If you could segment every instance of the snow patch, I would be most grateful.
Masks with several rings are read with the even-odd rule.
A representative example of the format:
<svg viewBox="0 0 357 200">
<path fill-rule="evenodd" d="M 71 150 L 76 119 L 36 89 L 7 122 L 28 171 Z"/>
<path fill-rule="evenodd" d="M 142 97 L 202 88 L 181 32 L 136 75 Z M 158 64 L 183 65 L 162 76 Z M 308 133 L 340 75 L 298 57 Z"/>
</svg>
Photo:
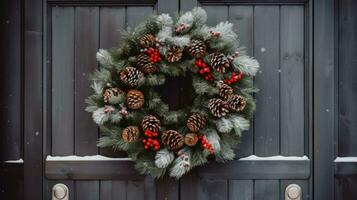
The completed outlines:
<svg viewBox="0 0 357 200">
<path fill-rule="evenodd" d="M 258 161 L 256 160 L 263 161 L 269 160 L 274 161 L 283 161 L 287 160 L 300 161 L 308 161 L 309 159 L 306 155 L 304 156 L 299 157 L 297 156 L 281 156 L 281 155 L 265 157 L 260 157 L 255 155 L 251 155 L 251 156 L 241 158 L 238 160 L 251 161 Z"/>
<path fill-rule="evenodd" d="M 3 162 L 5 163 L 24 163 L 24 160 L 21 158 L 17 160 L 9 160 Z"/>
<path fill-rule="evenodd" d="M 338 157 L 333 161 L 336 162 L 357 162 L 357 157 Z"/>
<path fill-rule="evenodd" d="M 132 160 L 129 158 L 113 158 L 100 155 L 87 156 L 83 156 L 71 155 L 69 156 L 48 156 L 46 157 L 46 161 L 123 161 Z"/>
</svg>

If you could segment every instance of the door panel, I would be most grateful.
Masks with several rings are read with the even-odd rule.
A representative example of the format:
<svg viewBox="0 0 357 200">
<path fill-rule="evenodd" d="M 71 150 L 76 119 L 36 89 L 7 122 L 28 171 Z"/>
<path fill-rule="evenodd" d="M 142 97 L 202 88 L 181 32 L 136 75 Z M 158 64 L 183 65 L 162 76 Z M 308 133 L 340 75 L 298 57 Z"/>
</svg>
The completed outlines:
<svg viewBox="0 0 357 200">
<path fill-rule="evenodd" d="M 294 156 L 310 155 L 308 147 L 310 142 L 305 136 L 308 124 L 306 105 L 308 96 L 305 88 L 309 81 L 305 56 L 306 26 L 306 12 L 304 4 L 287 5 L 283 3 L 267 5 L 251 3 L 240 4 L 233 1 L 226 4 L 202 2 L 191 0 L 159 1 L 155 4 L 145 2 L 137 5 L 113 2 L 86 4 L 73 2 L 66 4 L 56 1 L 59 5 L 51 4 L 49 8 L 47 40 L 51 45 L 47 53 L 51 56 L 51 77 L 47 80 L 51 87 L 51 128 L 48 132 L 51 141 L 48 154 L 56 156 L 75 155 L 94 155 L 99 154 L 112 157 L 124 157 L 123 153 L 114 152 L 109 148 L 100 150 L 95 146 L 99 135 L 98 129 L 92 121 L 90 114 L 84 111 L 84 100 L 90 93 L 88 77 L 98 66 L 94 56 L 99 48 L 109 48 L 117 45 L 120 41 L 121 31 L 134 26 L 153 12 L 161 13 L 166 12 L 174 13 L 180 10 L 188 10 L 198 4 L 203 6 L 208 14 L 208 24 L 212 25 L 228 20 L 235 24 L 241 43 L 248 55 L 256 57 L 262 66 L 255 80 L 260 92 L 256 94 L 257 102 L 257 111 L 250 131 L 245 133 L 237 151 L 237 158 L 253 155 L 262 156 L 273 156 L 277 155 Z M 50 192 L 52 185 L 58 182 L 65 182 L 71 191 L 71 199 L 257 199 L 283 199 L 284 189 L 288 183 L 298 183 L 304 190 L 304 198 L 308 198 L 310 192 L 308 186 L 309 160 L 297 163 L 280 161 L 262 162 L 231 161 L 229 171 L 226 165 L 213 165 L 195 170 L 178 181 L 171 179 L 155 181 L 148 177 L 133 176 L 112 180 L 105 174 L 96 173 L 92 167 L 90 177 L 79 174 L 94 165 L 81 166 L 71 163 L 62 168 L 55 164 L 47 163 L 46 171 L 53 172 L 47 168 L 56 169 L 66 180 L 51 179 L 47 184 L 47 199 L 50 199 Z M 298 166 L 296 173 L 303 171 L 302 175 L 293 176 L 304 180 L 291 180 L 291 174 L 287 175 L 279 174 L 276 169 L 287 169 L 292 166 Z M 114 173 L 116 164 L 120 165 L 125 162 L 117 162 L 104 169 L 100 162 L 96 165 L 98 170 L 113 170 L 113 177 L 121 177 Z M 234 170 L 246 165 L 252 169 L 251 174 L 240 176 Z M 272 170 L 266 172 L 267 176 L 252 175 L 264 172 L 262 166 Z M 65 171 L 71 167 L 77 170 L 75 175 Z M 184 101 L 178 96 L 173 104 Z M 181 86 L 180 81 L 171 83 Z M 57 177 L 47 173 L 48 177 Z"/>
</svg>

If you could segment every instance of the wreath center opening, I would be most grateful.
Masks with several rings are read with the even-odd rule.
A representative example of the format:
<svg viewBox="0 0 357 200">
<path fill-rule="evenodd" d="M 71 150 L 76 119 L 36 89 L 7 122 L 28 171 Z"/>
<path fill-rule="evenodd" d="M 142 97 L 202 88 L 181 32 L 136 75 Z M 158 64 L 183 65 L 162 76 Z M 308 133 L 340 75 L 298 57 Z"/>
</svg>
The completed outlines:
<svg viewBox="0 0 357 200">
<path fill-rule="evenodd" d="M 161 97 L 164 103 L 168 104 L 170 110 L 176 110 L 191 106 L 193 102 L 193 95 L 192 77 L 190 76 L 187 76 L 183 77 L 167 77 L 165 83 L 157 88 L 157 90 Z"/>
</svg>

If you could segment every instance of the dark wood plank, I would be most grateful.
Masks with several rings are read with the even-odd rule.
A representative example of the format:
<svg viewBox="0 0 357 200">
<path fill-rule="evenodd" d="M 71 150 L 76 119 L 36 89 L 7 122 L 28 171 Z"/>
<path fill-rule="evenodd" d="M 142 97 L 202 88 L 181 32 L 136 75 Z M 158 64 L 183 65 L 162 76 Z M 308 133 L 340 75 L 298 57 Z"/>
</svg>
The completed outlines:
<svg viewBox="0 0 357 200">
<path fill-rule="evenodd" d="M 127 184 L 126 186 L 126 181 L 101 181 L 100 188 L 100 199 L 103 200 L 126 200 L 126 190 Z"/>
<path fill-rule="evenodd" d="M 228 6 L 204 6 L 202 7 L 206 10 L 208 18 L 207 20 L 207 24 L 211 26 L 215 26 L 217 24 L 222 21 L 226 21 L 228 18 Z"/>
<path fill-rule="evenodd" d="M 356 191 L 357 185 L 357 176 L 351 176 L 342 178 L 336 180 L 336 189 L 335 200 L 353 200 L 357 199 L 357 189 Z"/>
<path fill-rule="evenodd" d="M 216 178 L 239 179 L 304 179 L 309 177 L 310 173 L 310 160 L 286 160 L 276 161 L 266 160 L 262 161 L 260 160 L 252 161 L 236 160 L 224 164 L 220 163 L 211 163 L 199 170 L 198 174 L 202 177 L 209 178 Z"/>
<path fill-rule="evenodd" d="M 357 162 L 335 162 L 335 176 L 340 177 L 353 176 L 357 176 Z"/>
<path fill-rule="evenodd" d="M 97 183 L 97 181 L 76 181 L 75 194 L 76 192 L 75 199 L 78 200 L 99 200 L 99 186 Z"/>
<path fill-rule="evenodd" d="M 86 103 L 85 105 L 85 100 L 92 92 L 89 81 L 89 76 L 97 67 L 97 63 L 95 55 L 97 51 L 99 35 L 98 31 L 99 25 L 98 18 L 99 20 L 99 11 L 98 7 L 80 7 L 76 8 L 75 25 L 75 62 L 74 79 L 75 83 L 74 100 L 74 112 L 75 120 L 74 118 L 75 141 L 75 155 L 94 155 L 98 153 L 98 148 L 95 146 L 98 138 L 98 130 L 96 125 L 93 121 L 90 113 L 85 111 Z"/>
<path fill-rule="evenodd" d="M 43 60 L 43 18 L 43 1 L 39 0 L 22 2 L 24 7 L 23 25 L 24 49 L 23 70 L 24 68 L 24 109 L 23 113 L 24 117 L 24 179 L 24 196 L 28 199 L 42 199 L 43 190 L 42 179 L 43 174 L 42 141 L 43 133 L 42 129 L 43 125 L 42 109 L 43 99 L 42 90 L 43 84 L 42 80 Z"/>
<path fill-rule="evenodd" d="M 239 38 L 240 46 L 244 47 L 247 54 L 253 57 L 253 43 L 254 39 L 253 28 L 253 6 L 229 6 L 229 21 L 234 24 L 234 28 Z M 254 124 L 253 126 L 254 119 L 251 122 L 251 127 L 249 131 L 243 133 L 241 140 L 241 142 L 238 147 L 236 151 L 237 157 L 243 157 L 254 154 L 253 148 L 254 144 L 253 137 L 254 139 Z"/>
<path fill-rule="evenodd" d="M 255 81 L 256 79 L 257 87 L 261 90 L 256 95 L 257 107 L 254 124 L 255 128 L 255 155 L 267 156 L 279 154 L 279 123 L 280 119 L 279 112 L 280 97 L 279 88 L 279 27 L 279 6 L 256 6 L 254 10 L 254 55 L 260 63 L 260 70 L 257 75 Z"/>
<path fill-rule="evenodd" d="M 191 9 L 195 7 L 198 6 L 198 1 L 196 0 L 180 0 L 180 12 L 183 13 L 187 11 L 193 10 Z"/>
<path fill-rule="evenodd" d="M 228 198 L 228 193 L 227 195 L 228 189 L 228 187 L 227 180 L 219 178 L 217 179 L 202 179 L 201 182 L 202 192 L 200 192 L 199 197 L 198 199 L 203 200 L 227 200 Z"/>
<path fill-rule="evenodd" d="M 127 14 L 126 16 L 127 26 L 130 30 L 134 28 L 140 23 L 147 17 L 153 14 L 153 8 L 148 6 L 131 6 L 127 7 Z"/>
<path fill-rule="evenodd" d="M 145 181 L 142 180 L 138 181 L 128 181 L 127 186 L 127 200 L 143 200 L 145 199 L 144 182 Z"/>
<path fill-rule="evenodd" d="M 304 6 L 281 6 L 280 23 L 280 91 L 280 116 L 281 120 L 280 125 L 280 138 L 281 154 L 289 156 L 293 155 L 297 155 L 299 156 L 304 155 L 304 103 L 304 37 Z"/>
<path fill-rule="evenodd" d="M 335 1 L 331 0 L 314 0 L 313 5 L 314 20 L 313 35 L 314 40 L 313 42 L 314 48 L 313 52 L 314 56 L 313 67 L 314 65 L 313 80 L 313 91 L 314 101 L 313 105 L 314 141 L 314 162 L 313 166 L 314 170 L 314 195 L 313 199 L 318 199 L 331 200 L 334 196 L 334 186 L 333 167 L 332 163 L 335 157 L 334 148 L 335 143 L 334 138 L 334 133 L 336 132 L 335 119 L 336 114 L 335 109 L 337 105 L 335 101 L 335 92 L 337 81 L 335 76 L 336 72 L 335 59 L 335 39 L 334 35 L 335 31 L 335 25 L 334 20 L 335 14 L 334 7 Z"/>
<path fill-rule="evenodd" d="M 74 30 L 74 9 L 71 7 L 56 7 L 52 9 L 52 155 L 72 155 L 74 152 L 73 145 L 74 147 L 74 105 L 73 101 L 74 87 Z"/>
<path fill-rule="evenodd" d="M 180 179 L 180 195 L 181 199 L 190 200 L 194 200 L 199 199 L 201 194 L 203 194 L 202 188 L 200 184 L 200 179 L 197 175 L 196 171 L 200 169 L 197 168 L 195 169 L 192 170 L 192 171 L 185 175 Z"/>
<path fill-rule="evenodd" d="M 4 87 L 0 87 L 0 94 L 2 94 L 0 100 L 0 128 L 1 132 L 0 134 L 1 140 L 0 157 L 0 161 L 12 160 L 16 160 L 22 157 L 22 147 L 23 149 L 22 140 L 23 140 L 22 135 L 23 126 L 22 115 L 22 88 L 21 51 L 21 31 L 21 19 L 22 15 L 21 8 L 21 2 L 17 0 L 13 1 L 0 1 L 0 18 L 2 19 L 0 36 L 1 40 L 0 45 L 0 52 L 2 63 L 2 70 L 0 74 L 0 84 Z"/>
<path fill-rule="evenodd" d="M 255 180 L 254 189 L 254 199 L 261 200 L 279 200 L 280 196 L 279 192 L 280 190 L 279 184 L 279 180 Z"/>
<path fill-rule="evenodd" d="M 157 9 L 159 13 L 168 13 L 173 16 L 178 13 L 179 5 L 180 0 L 158 0 L 157 3 Z"/>
<path fill-rule="evenodd" d="M 71 6 L 69 5 L 78 6 L 95 6 L 114 5 L 142 5 L 152 5 L 156 3 L 156 1 L 154 0 L 134 0 L 136 1 L 130 0 L 74 0 L 48 0 L 48 3 L 52 5 L 53 6 L 60 5 L 64 5 Z"/>
<path fill-rule="evenodd" d="M 157 180 L 157 198 L 160 200 L 170 199 L 177 200 L 179 199 L 179 181 L 171 178 L 165 177 L 165 178 Z"/>
<path fill-rule="evenodd" d="M 45 174 L 48 179 L 69 179 L 73 180 L 77 179 L 82 180 L 98 180 L 96 179 L 105 180 L 109 180 L 113 179 L 122 180 L 140 180 L 144 178 L 134 168 L 134 164 L 132 161 L 124 160 L 117 161 L 46 161 Z"/>
<path fill-rule="evenodd" d="M 357 142 L 357 107 L 356 103 L 357 99 L 356 81 L 357 71 L 355 57 L 357 53 L 357 16 L 354 9 L 357 5 L 356 1 L 347 0 L 345 1 L 339 1 L 339 49 L 338 53 L 339 63 L 338 80 L 340 80 L 338 86 L 339 117 L 338 120 L 339 124 L 338 145 L 338 152 L 339 156 L 357 156 L 357 148 L 356 150 Z"/>
<path fill-rule="evenodd" d="M 145 193 L 144 196 L 145 200 L 153 200 L 157 199 L 156 194 L 157 187 L 156 186 L 155 179 L 150 176 L 146 176 L 144 180 L 144 189 Z"/>
<path fill-rule="evenodd" d="M 238 4 L 270 4 L 274 5 L 283 4 L 304 4 L 308 2 L 308 0 L 200 0 L 200 3 L 205 4 L 223 5 L 227 5 L 227 4 L 231 5 Z"/>
<path fill-rule="evenodd" d="M 254 189 L 253 180 L 230 180 L 229 183 L 229 199 L 240 200 L 253 200 L 254 196 Z"/>
<path fill-rule="evenodd" d="M 99 38 L 99 44 L 100 48 L 105 48 L 103 49 L 111 48 L 117 46 L 120 41 L 121 37 L 121 33 L 126 27 L 125 22 L 126 24 L 126 11 L 125 7 L 100 7 L 100 20 L 99 25 L 100 23 L 99 31 L 100 29 Z M 111 157 L 126 157 L 126 153 L 122 152 L 114 151 L 110 146 L 105 148 L 100 148 L 100 154 Z"/>
</svg>

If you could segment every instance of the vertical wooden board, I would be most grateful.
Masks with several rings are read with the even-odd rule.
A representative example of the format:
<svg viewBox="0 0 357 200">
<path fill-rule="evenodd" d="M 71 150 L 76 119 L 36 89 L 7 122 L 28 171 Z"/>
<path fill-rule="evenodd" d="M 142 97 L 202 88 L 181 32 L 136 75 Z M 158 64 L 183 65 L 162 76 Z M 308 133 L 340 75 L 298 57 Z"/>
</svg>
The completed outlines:
<svg viewBox="0 0 357 200">
<path fill-rule="evenodd" d="M 183 13 L 187 11 L 193 10 L 191 9 L 195 7 L 198 6 L 198 1 L 196 0 L 180 0 L 180 12 Z"/>
<path fill-rule="evenodd" d="M 339 1 L 339 41 L 339 69 L 338 74 L 339 83 L 338 88 L 339 94 L 338 98 L 339 106 L 339 120 L 338 151 L 339 156 L 357 156 L 357 148 L 356 150 L 357 142 L 357 107 L 356 103 L 357 99 L 356 81 L 357 71 L 356 65 L 357 43 L 357 16 L 356 11 L 357 1 L 348 0 L 346 1 Z"/>
<path fill-rule="evenodd" d="M 281 109 L 280 113 L 281 121 L 280 129 L 281 135 L 281 155 L 304 155 L 304 98 L 304 20 L 304 6 L 281 6 L 280 23 L 280 65 L 281 69 L 280 78 L 281 76 L 280 85 L 280 103 Z"/>
<path fill-rule="evenodd" d="M 144 180 L 144 192 L 145 190 L 144 196 L 145 200 L 156 200 L 156 187 L 155 180 L 154 178 L 150 176 L 146 176 Z"/>
<path fill-rule="evenodd" d="M 202 179 L 201 182 L 200 187 L 201 187 L 200 191 L 201 191 L 198 195 L 198 199 L 201 200 L 227 200 L 228 198 L 228 187 L 227 180 L 220 180 Z"/>
<path fill-rule="evenodd" d="M 253 57 L 253 39 L 254 41 L 253 34 L 253 6 L 229 6 L 229 21 L 234 24 L 234 29 L 238 35 L 239 40 L 240 42 L 240 46 L 245 48 L 246 54 Z M 254 143 L 253 141 L 254 135 L 253 124 L 249 131 L 244 132 L 242 136 L 241 141 L 236 151 L 237 157 L 242 157 L 250 155 L 254 153 L 253 148 Z M 252 119 L 251 124 L 254 123 Z"/>
<path fill-rule="evenodd" d="M 128 181 L 127 186 L 127 200 L 143 200 L 145 199 L 144 182 L 142 181 Z"/>
<path fill-rule="evenodd" d="M 121 32 L 125 30 L 125 19 L 126 21 L 125 12 L 125 7 L 104 7 L 100 8 L 100 44 L 100 48 L 109 48 L 117 46 L 120 40 L 121 36 Z"/>
<path fill-rule="evenodd" d="M 207 20 L 207 24 L 210 26 L 214 26 L 220 22 L 222 21 L 226 21 L 228 18 L 228 6 L 204 6 L 202 7 L 206 10 L 208 19 Z"/>
<path fill-rule="evenodd" d="M 305 200 L 312 199 L 309 189 L 309 180 L 281 180 L 280 183 L 280 199 L 283 200 L 284 200 L 286 187 L 291 184 L 296 184 L 300 186 L 302 191 L 302 198 L 300 199 Z"/>
<path fill-rule="evenodd" d="M 279 184 L 279 180 L 255 180 L 254 191 L 254 199 L 257 200 L 279 200 L 280 198 L 280 194 L 279 192 L 280 188 Z"/>
<path fill-rule="evenodd" d="M 128 28 L 131 30 L 134 28 L 149 16 L 153 13 L 153 8 L 148 6 L 128 6 L 127 9 L 126 21 L 127 25 L 127 30 Z"/>
<path fill-rule="evenodd" d="M 100 200 L 126 200 L 126 190 L 127 186 L 126 181 L 101 181 L 100 188 Z"/>
<path fill-rule="evenodd" d="M 54 7 L 52 11 L 52 155 L 69 155 L 73 154 L 73 147 L 74 143 L 73 139 L 74 115 L 73 91 L 74 87 L 74 11 L 73 7 Z"/>
<path fill-rule="evenodd" d="M 97 127 L 91 118 L 91 114 L 85 111 L 86 103 L 85 105 L 85 100 L 92 92 L 90 87 L 89 76 L 97 67 L 96 54 L 98 47 L 99 10 L 98 7 L 76 7 L 75 26 L 75 89 L 74 93 L 75 99 L 75 121 L 74 125 L 75 129 L 75 151 L 76 155 L 93 155 L 98 153 L 96 145 L 98 137 L 98 131 Z"/>
<path fill-rule="evenodd" d="M 229 183 L 229 199 L 234 200 L 253 200 L 254 196 L 254 189 L 253 180 L 230 180 Z"/>
<path fill-rule="evenodd" d="M 178 13 L 179 9 L 179 5 L 180 1 L 178 0 L 158 0 L 157 3 L 157 9 L 159 13 L 167 13 L 173 16 Z"/>
<path fill-rule="evenodd" d="M 108 49 L 109 48 L 115 47 L 119 44 L 121 37 L 121 33 L 126 27 L 125 22 L 126 24 L 126 12 L 125 7 L 100 7 L 100 18 L 99 25 L 100 23 L 99 32 L 99 44 L 100 48 Z M 126 157 L 126 152 L 121 152 L 115 151 L 110 147 L 106 147 L 104 148 L 100 148 L 100 154 L 111 157 Z"/>
<path fill-rule="evenodd" d="M 335 189 L 336 189 L 335 200 L 353 200 L 357 199 L 357 189 L 356 191 L 357 185 L 357 177 L 355 176 L 351 176 L 349 177 L 345 177 L 339 178 L 336 180 Z"/>
<path fill-rule="evenodd" d="M 181 199 L 188 200 L 195 200 L 199 199 L 199 195 L 203 194 L 202 188 L 200 186 L 200 180 L 197 176 L 197 174 L 195 171 L 198 169 L 195 169 L 190 172 L 182 177 L 180 180 L 180 195 Z"/>
<path fill-rule="evenodd" d="M 257 87 L 261 90 L 256 94 L 257 104 L 254 126 L 255 124 L 255 154 L 262 156 L 267 156 L 279 154 L 279 103 L 279 78 L 279 6 L 256 6 L 254 12 L 254 55 L 260 63 L 260 69 L 256 77 Z"/>
<path fill-rule="evenodd" d="M 157 197 L 159 200 L 163 200 L 167 199 L 178 200 L 179 198 L 179 181 L 171 178 L 165 177 L 165 178 L 157 180 Z"/>
<path fill-rule="evenodd" d="M 75 194 L 75 199 L 78 200 L 99 200 L 99 193 L 100 193 L 99 189 L 99 185 L 97 181 L 76 181 Z"/>
</svg>

